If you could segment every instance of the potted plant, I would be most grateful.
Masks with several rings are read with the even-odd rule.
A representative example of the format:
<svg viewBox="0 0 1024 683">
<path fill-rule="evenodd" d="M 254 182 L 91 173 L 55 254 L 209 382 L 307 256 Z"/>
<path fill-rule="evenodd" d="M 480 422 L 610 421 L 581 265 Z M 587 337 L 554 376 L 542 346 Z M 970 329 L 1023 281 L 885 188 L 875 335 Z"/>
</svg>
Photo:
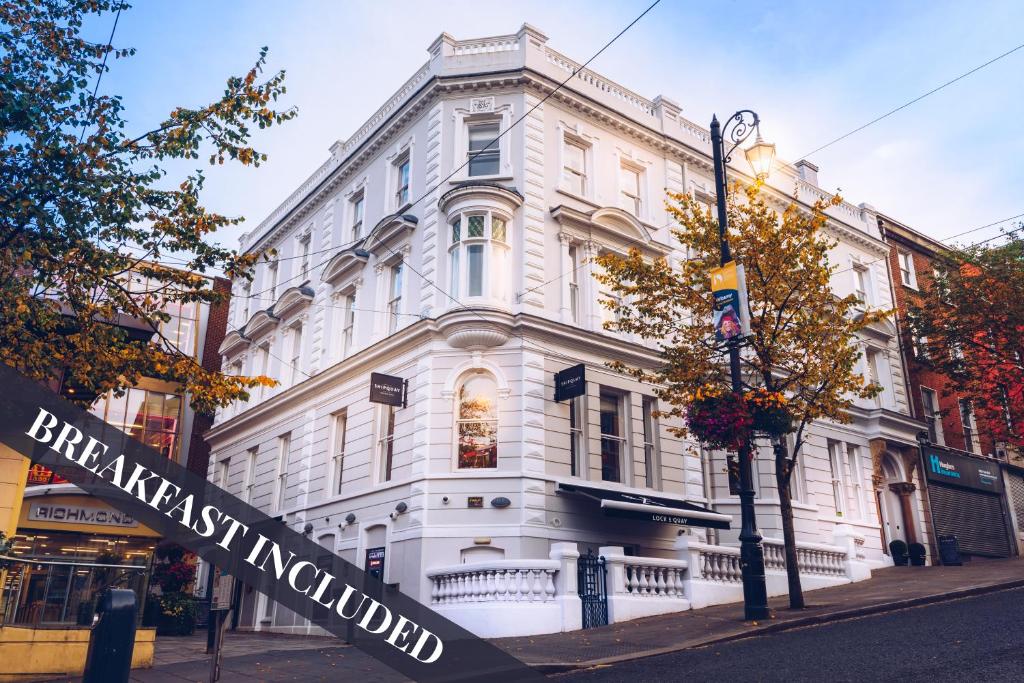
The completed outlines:
<svg viewBox="0 0 1024 683">
<path fill-rule="evenodd" d="M 749 435 L 753 422 L 746 403 L 740 394 L 726 391 L 710 386 L 703 386 L 695 393 L 687 407 L 686 420 L 687 428 L 699 441 L 712 448 L 728 450 L 738 450 L 740 446 Z"/>
<path fill-rule="evenodd" d="M 778 437 L 793 431 L 794 420 L 784 395 L 780 392 L 771 392 L 764 388 L 759 388 L 746 392 L 744 396 L 753 422 L 753 430 L 766 435 Z"/>
<path fill-rule="evenodd" d="M 159 595 L 155 597 L 159 607 L 157 619 L 157 634 L 162 635 L 191 635 L 194 631 L 198 611 L 194 599 L 187 591 L 195 579 L 196 570 L 194 554 L 173 543 L 162 543 L 156 548 L 152 579 L 152 583 L 159 589 Z"/>
</svg>

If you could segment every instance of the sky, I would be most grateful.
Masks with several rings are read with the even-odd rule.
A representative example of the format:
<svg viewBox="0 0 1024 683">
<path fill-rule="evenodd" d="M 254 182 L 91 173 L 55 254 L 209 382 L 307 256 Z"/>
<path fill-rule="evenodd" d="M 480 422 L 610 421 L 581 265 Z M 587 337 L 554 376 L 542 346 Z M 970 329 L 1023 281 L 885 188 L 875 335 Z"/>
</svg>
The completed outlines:
<svg viewBox="0 0 1024 683">
<path fill-rule="evenodd" d="M 99 87 L 104 94 L 123 96 L 130 130 L 147 131 L 176 106 L 200 106 L 218 97 L 228 76 L 245 74 L 263 45 L 269 48 L 269 68 L 287 70 L 285 104 L 298 106 L 299 116 L 281 127 L 259 132 L 254 145 L 270 157 L 258 170 L 231 165 L 207 169 L 206 207 L 247 220 L 241 226 L 220 231 L 213 240 L 234 248 L 241 233 L 254 228 L 328 157 L 329 145 L 350 135 L 427 60 L 427 48 L 442 31 L 461 39 L 514 33 L 525 21 L 545 32 L 552 47 L 582 64 L 646 8 L 652 0 L 606 2 L 570 0 L 371 2 L 314 0 L 268 1 L 135 0 L 136 6 L 120 15 L 113 45 L 137 48 L 135 57 L 114 61 Z M 706 126 L 715 112 L 722 118 L 743 107 L 758 111 L 765 138 L 777 144 L 779 158 L 791 161 L 1024 42 L 1024 4 L 1018 0 L 908 2 L 733 1 L 664 0 L 595 60 L 589 67 L 651 100 L 660 93 L 680 104 L 685 117 Z M 819 184 L 856 204 L 863 202 L 938 240 L 1024 212 L 1024 53 L 1023 49 L 808 158 L 820 167 Z M 105 43 L 114 21 L 108 14 L 86 25 L 86 35 Z M 1005 223 L 962 236 L 957 242 L 995 237 Z"/>
</svg>

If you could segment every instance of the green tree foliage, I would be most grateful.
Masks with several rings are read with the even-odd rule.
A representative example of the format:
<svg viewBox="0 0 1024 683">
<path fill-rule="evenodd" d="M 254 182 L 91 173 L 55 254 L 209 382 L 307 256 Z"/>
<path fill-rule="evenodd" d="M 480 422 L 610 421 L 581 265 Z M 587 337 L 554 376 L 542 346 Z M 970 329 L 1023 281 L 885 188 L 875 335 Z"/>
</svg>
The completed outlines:
<svg viewBox="0 0 1024 683">
<path fill-rule="evenodd" d="M 0 360 L 39 380 L 56 379 L 67 368 L 66 382 L 91 394 L 130 387 L 145 375 L 181 383 L 197 408 L 207 410 L 247 396 L 248 388 L 273 382 L 267 378 L 229 377 L 207 370 L 161 335 L 161 324 L 170 318 L 163 309 L 185 302 L 217 302 L 221 298 L 199 274 L 219 269 L 230 277 L 247 277 L 257 256 L 240 254 L 211 243 L 207 238 L 218 229 L 243 220 L 214 213 L 202 205 L 203 170 L 173 179 L 167 167 L 178 160 L 204 160 L 213 165 L 231 161 L 256 167 L 267 158 L 250 144 L 253 132 L 292 119 L 294 108 L 277 109 L 276 100 L 285 93 L 284 71 L 265 77 L 266 48 L 246 75 L 228 78 L 222 97 L 198 108 L 177 107 L 161 123 L 141 128 L 125 119 L 127 103 L 118 95 L 93 94 L 98 79 L 116 60 L 128 57 L 135 51 L 87 41 L 82 35 L 83 21 L 100 17 L 107 20 L 128 6 L 116 0 L 32 0 L 0 2 L 0 312 Z M 148 345 L 132 342 L 122 327 L 112 324 L 127 317 L 151 327 L 157 339 Z M 168 269 L 155 264 L 170 256 L 183 260 L 182 269 Z M 149 284 L 140 289 L 129 284 L 134 277 Z"/>
<path fill-rule="evenodd" d="M 819 202 L 809 210 L 791 204 L 781 213 L 766 202 L 756 185 L 743 190 L 735 187 L 728 199 L 729 241 L 734 259 L 745 267 L 752 332 L 741 354 L 745 389 L 760 388 L 783 396 L 794 418 L 795 444 L 791 451 L 785 438 L 773 438 L 777 488 L 780 496 L 792 607 L 804 606 L 797 565 L 789 482 L 809 424 L 816 419 L 850 422 L 849 409 L 856 397 L 874 397 L 881 389 L 854 372 L 860 353 L 856 343 L 858 331 L 886 317 L 885 311 L 865 311 L 855 296 L 837 297 L 829 285 L 835 269 L 827 254 L 838 243 L 824 232 L 827 205 Z M 598 258 L 605 272 L 597 277 L 617 295 L 620 304 L 606 303 L 614 312 L 617 321 L 606 323 L 607 328 L 635 334 L 659 344 L 664 364 L 656 371 L 613 365 L 657 387 L 656 394 L 668 408 L 659 412 L 682 418 L 699 391 L 732 391 L 726 347 L 716 343 L 712 320 L 711 273 L 720 263 L 718 222 L 708 209 L 688 194 L 669 194 L 668 209 L 677 222 L 671 233 L 691 256 L 676 267 L 666 259 L 646 260 L 636 248 L 625 256 L 609 253 Z M 674 430 L 686 437 L 685 427 Z"/>
</svg>

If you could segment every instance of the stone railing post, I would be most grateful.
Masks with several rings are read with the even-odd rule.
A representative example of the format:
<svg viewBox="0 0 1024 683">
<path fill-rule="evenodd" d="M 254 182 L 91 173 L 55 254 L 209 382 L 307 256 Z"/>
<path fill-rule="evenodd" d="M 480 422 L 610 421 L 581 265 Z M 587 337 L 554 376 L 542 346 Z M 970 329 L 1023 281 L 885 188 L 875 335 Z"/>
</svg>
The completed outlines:
<svg viewBox="0 0 1024 683">
<path fill-rule="evenodd" d="M 599 550 L 599 555 L 605 558 L 606 580 L 606 585 L 608 600 L 608 620 L 609 624 L 617 622 L 616 615 L 617 600 L 627 595 L 626 588 L 625 555 L 623 546 L 601 546 Z"/>
<path fill-rule="evenodd" d="M 847 524 L 839 524 L 834 528 L 833 537 L 833 544 L 845 550 L 847 554 L 844 561 L 846 577 L 853 581 L 858 581 L 870 578 L 871 574 L 870 567 L 858 557 L 858 539 L 863 544 L 863 537 L 859 536 L 852 526 Z"/>
<path fill-rule="evenodd" d="M 559 562 L 559 568 L 555 578 L 555 600 L 559 605 L 561 613 L 561 628 L 562 632 L 582 629 L 582 605 L 578 593 L 578 559 L 580 555 L 577 544 L 572 542 L 556 542 L 551 545 L 549 558 Z"/>
</svg>

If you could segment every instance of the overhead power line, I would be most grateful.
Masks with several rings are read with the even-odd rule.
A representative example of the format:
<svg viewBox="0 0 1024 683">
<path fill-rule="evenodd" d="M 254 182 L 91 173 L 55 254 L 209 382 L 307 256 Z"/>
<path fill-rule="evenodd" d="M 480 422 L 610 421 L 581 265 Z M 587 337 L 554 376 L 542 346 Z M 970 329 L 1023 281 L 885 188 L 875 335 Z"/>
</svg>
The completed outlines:
<svg viewBox="0 0 1024 683">
<path fill-rule="evenodd" d="M 996 62 L 1024 48 L 1024 43 L 1015 47 L 980 65 L 907 102 L 848 132 L 817 148 L 801 156 L 797 159 L 805 159 L 845 139 L 926 98 Z"/>
</svg>

